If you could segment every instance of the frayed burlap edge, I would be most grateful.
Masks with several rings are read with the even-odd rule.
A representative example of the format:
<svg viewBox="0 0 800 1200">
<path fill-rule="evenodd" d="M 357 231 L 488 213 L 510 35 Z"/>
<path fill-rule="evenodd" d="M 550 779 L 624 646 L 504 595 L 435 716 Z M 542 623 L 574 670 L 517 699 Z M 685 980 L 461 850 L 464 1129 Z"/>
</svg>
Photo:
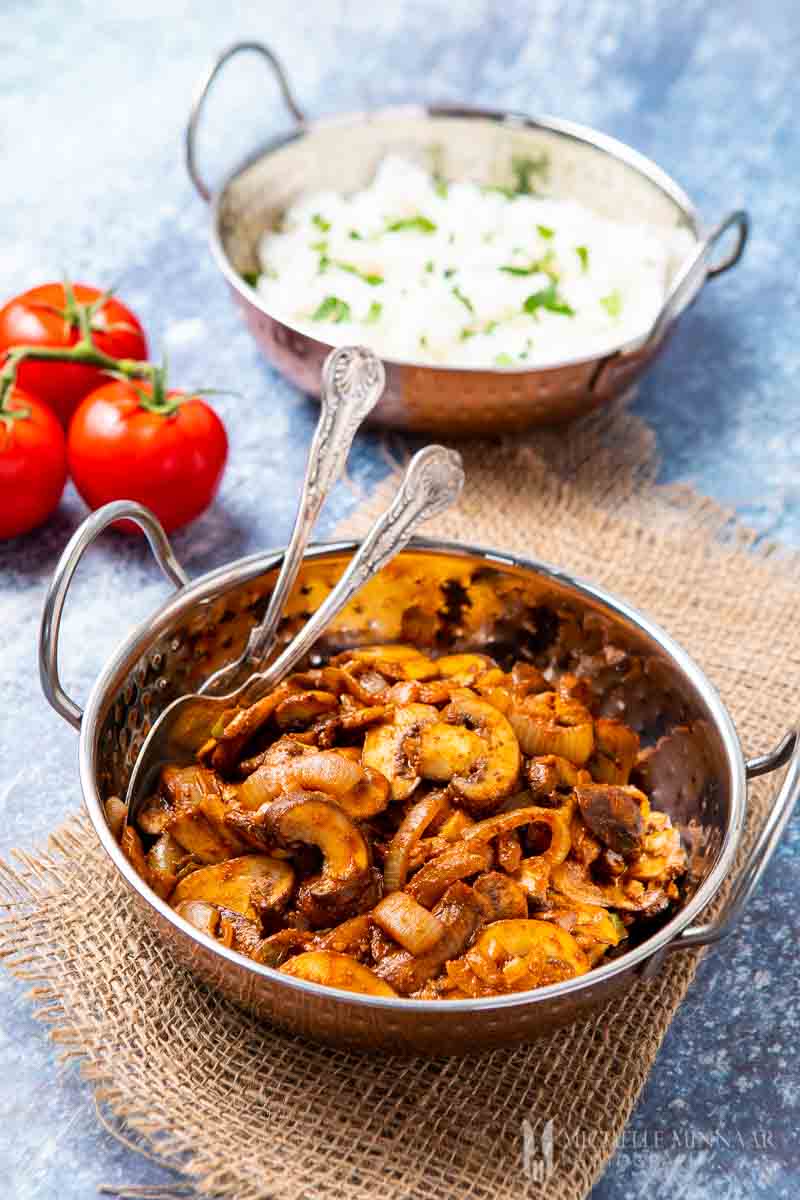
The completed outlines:
<svg viewBox="0 0 800 1200">
<path fill-rule="evenodd" d="M 608 1003 L 596 1017 L 527 1047 L 456 1060 L 398 1060 L 322 1048 L 267 1028 L 202 987 L 172 962 L 137 917 L 127 891 L 102 854 L 86 817 L 78 814 L 53 835 L 48 852 L 16 854 L 14 865 L 0 863 L 0 896 L 7 914 L 0 922 L 0 952 L 12 974 L 28 984 L 35 1009 L 66 1060 L 77 1060 L 101 1108 L 135 1145 L 191 1180 L 195 1195 L 254 1200 L 366 1200 L 378 1191 L 389 1198 L 492 1200 L 521 1195 L 581 1200 L 601 1172 L 634 1106 L 667 1028 L 696 970 L 696 953 L 670 955 L 659 977 Z M 789 613 L 796 607 L 795 555 L 758 542 L 723 510 L 686 489 L 655 488 L 651 435 L 621 407 L 569 431 L 463 446 L 469 483 L 460 506 L 434 523 L 433 534 L 492 545 L 560 563 L 638 602 L 671 630 L 704 665 L 732 709 L 747 751 L 761 751 L 774 742 L 797 710 L 797 687 L 782 668 L 800 648 Z M 545 1181 L 531 1169 L 525 1151 L 537 1153 L 552 1120 L 554 1165 Z M 753 788 L 744 854 L 764 816 L 768 792 L 764 784 Z M 389 480 L 339 533 L 358 533 L 389 493 Z M 124 1196 L 191 1195 L 179 1184 L 175 1189 L 123 1189 Z M 569 1152 L 569 1133 L 582 1130 L 582 1153 Z"/>
</svg>

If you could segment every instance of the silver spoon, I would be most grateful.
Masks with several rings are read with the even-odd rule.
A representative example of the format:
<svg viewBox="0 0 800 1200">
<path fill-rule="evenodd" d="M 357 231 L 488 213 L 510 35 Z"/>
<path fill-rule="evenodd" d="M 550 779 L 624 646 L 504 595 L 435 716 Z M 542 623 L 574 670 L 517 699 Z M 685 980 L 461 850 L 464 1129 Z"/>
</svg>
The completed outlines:
<svg viewBox="0 0 800 1200">
<path fill-rule="evenodd" d="M 248 704 L 275 687 L 306 656 L 323 632 L 363 585 L 405 546 L 422 523 L 448 508 L 458 497 L 465 481 L 460 454 L 433 444 L 415 453 L 389 509 L 377 518 L 333 590 L 291 642 L 265 670 L 254 672 L 243 684 L 225 696 L 210 696 L 202 692 L 178 698 L 165 709 L 148 735 L 136 761 L 127 790 L 127 820 L 132 822 L 142 800 L 151 794 L 156 774 L 166 762 L 184 766 L 194 761 L 197 752 L 223 712 L 242 702 L 246 696 Z"/>
<path fill-rule="evenodd" d="M 307 460 L 306 471 L 293 530 L 265 616 L 258 626 L 251 631 L 246 648 L 239 659 L 221 668 L 207 679 L 200 690 L 201 694 L 218 694 L 234 687 L 246 668 L 251 673 L 265 658 L 271 646 L 287 600 L 298 574 L 309 538 L 323 504 L 332 486 L 341 475 L 356 432 L 382 395 L 385 385 L 385 373 L 381 360 L 369 349 L 357 346 L 336 348 L 328 355 L 323 366 L 320 401 L 321 411 Z"/>
</svg>

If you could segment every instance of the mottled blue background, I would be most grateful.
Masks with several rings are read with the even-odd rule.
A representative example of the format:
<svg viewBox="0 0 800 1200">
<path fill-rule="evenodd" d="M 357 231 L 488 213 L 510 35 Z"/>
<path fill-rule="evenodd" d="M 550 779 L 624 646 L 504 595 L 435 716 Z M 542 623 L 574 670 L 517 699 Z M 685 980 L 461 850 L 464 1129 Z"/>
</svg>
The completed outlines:
<svg viewBox="0 0 800 1200">
<path fill-rule="evenodd" d="M 195 79 L 209 57 L 234 37 L 269 39 L 289 68 L 299 100 L 310 114 L 427 97 L 551 113 L 596 125 L 648 153 L 684 184 L 710 222 L 742 202 L 752 211 L 754 231 L 744 263 L 706 290 L 641 391 L 636 408 L 656 429 L 665 479 L 687 480 L 735 508 L 767 535 L 800 542 L 796 393 L 798 384 L 797 204 L 800 18 L 796 0 L 558 1 L 509 4 L 464 0 L 271 2 L 142 0 L 135 4 L 5 0 L 0 25 L 0 280 L 5 294 L 60 274 L 118 287 L 169 354 L 177 382 L 237 389 L 218 401 L 232 434 L 230 467 L 216 509 L 175 540 L 191 574 L 286 538 L 314 415 L 313 406 L 269 371 L 240 325 L 205 248 L 205 208 L 190 189 L 181 160 L 182 129 Z M 735 939 L 708 957 L 666 1040 L 628 1137 L 595 1193 L 595 1200 L 642 1195 L 690 1200 L 794 1197 L 800 1191 L 797 921 L 797 822 Z M 46 708 L 36 683 L 35 642 L 43 591 L 60 548 L 84 512 L 71 490 L 46 529 L 0 552 L 0 851 L 41 841 L 52 823 L 78 803 L 75 735 Z M 0 974 L 0 1174 L 8 1197 L 84 1199 L 102 1182 L 156 1183 L 166 1174 L 118 1146 L 97 1124 L 89 1093 L 73 1072 L 62 1073 L 17 984 Z M 65 624 L 63 668 L 70 692 L 81 698 L 118 638 L 157 603 L 165 590 L 141 547 L 109 538 L 81 573 Z M 201 145 L 204 169 L 214 179 L 287 119 L 259 62 L 244 60 L 216 90 Z M 387 470 L 377 436 L 363 436 L 350 475 L 367 491 Z M 342 485 L 325 513 L 327 529 L 354 504 L 354 494 Z M 705 1151 L 680 1149 L 717 1130 L 723 1139 Z M 657 1132 L 680 1147 L 652 1150 Z"/>
</svg>

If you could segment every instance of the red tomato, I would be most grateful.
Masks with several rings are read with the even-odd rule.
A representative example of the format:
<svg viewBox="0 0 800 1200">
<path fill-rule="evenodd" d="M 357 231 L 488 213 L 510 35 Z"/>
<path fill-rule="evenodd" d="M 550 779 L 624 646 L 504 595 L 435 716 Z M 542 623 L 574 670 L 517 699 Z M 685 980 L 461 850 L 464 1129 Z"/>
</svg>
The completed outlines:
<svg viewBox="0 0 800 1200">
<path fill-rule="evenodd" d="M 227 456 L 227 434 L 218 416 L 201 398 L 172 390 L 166 393 L 166 407 L 173 406 L 168 414 L 147 406 L 152 403 L 152 386 L 143 382 L 110 382 L 85 398 L 71 421 L 67 439 L 69 469 L 78 491 L 92 510 L 116 498 L 137 500 L 152 509 L 168 531 L 193 520 L 208 507 L 218 488 Z M 130 523 L 122 523 L 128 532 L 139 530 Z"/>
<path fill-rule="evenodd" d="M 10 300 L 0 311 L 0 352 L 18 345 L 65 348 L 73 345 L 79 340 L 78 307 L 93 304 L 103 294 L 96 288 L 79 284 L 50 283 L 34 288 Z M 81 399 L 109 378 L 98 368 L 72 363 L 27 361 L 20 365 L 16 379 L 20 386 L 51 406 L 65 427 Z M 112 357 L 145 360 L 147 356 L 146 339 L 138 319 L 125 305 L 112 297 L 99 306 L 91 319 L 92 338 L 98 349 Z"/>
<path fill-rule="evenodd" d="M 66 446 L 62 429 L 49 407 L 17 388 L 12 388 L 5 409 L 22 415 L 14 417 L 0 413 L 0 539 L 6 539 L 27 532 L 43 522 L 57 507 L 67 479 Z"/>
</svg>

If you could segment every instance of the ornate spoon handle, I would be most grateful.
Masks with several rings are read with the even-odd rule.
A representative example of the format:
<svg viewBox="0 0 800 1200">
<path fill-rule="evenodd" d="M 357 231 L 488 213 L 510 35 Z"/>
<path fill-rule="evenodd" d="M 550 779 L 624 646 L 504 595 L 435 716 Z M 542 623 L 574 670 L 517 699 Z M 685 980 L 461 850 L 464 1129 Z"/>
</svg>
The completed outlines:
<svg viewBox="0 0 800 1200">
<path fill-rule="evenodd" d="M 256 668 L 269 653 L 288 597 L 295 582 L 311 532 L 330 489 L 342 473 L 356 432 L 381 396 L 385 386 L 385 375 L 382 362 L 372 351 L 363 347 L 342 347 L 330 352 L 323 367 L 320 415 L 308 456 L 305 476 L 292 535 L 265 615 L 261 623 L 251 631 L 245 651 L 239 660 L 219 670 L 206 681 L 200 692 L 217 694 L 233 686 L 243 670 Z"/>
<path fill-rule="evenodd" d="M 249 700 L 275 687 L 310 650 L 332 621 L 368 580 L 405 546 L 422 523 L 448 508 L 460 495 L 464 481 L 461 455 L 438 445 L 431 445 L 417 452 L 411 460 L 399 489 L 390 506 L 375 522 L 334 589 L 277 659 L 264 671 L 253 676 L 231 699 L 239 700 L 246 690 Z"/>
</svg>

